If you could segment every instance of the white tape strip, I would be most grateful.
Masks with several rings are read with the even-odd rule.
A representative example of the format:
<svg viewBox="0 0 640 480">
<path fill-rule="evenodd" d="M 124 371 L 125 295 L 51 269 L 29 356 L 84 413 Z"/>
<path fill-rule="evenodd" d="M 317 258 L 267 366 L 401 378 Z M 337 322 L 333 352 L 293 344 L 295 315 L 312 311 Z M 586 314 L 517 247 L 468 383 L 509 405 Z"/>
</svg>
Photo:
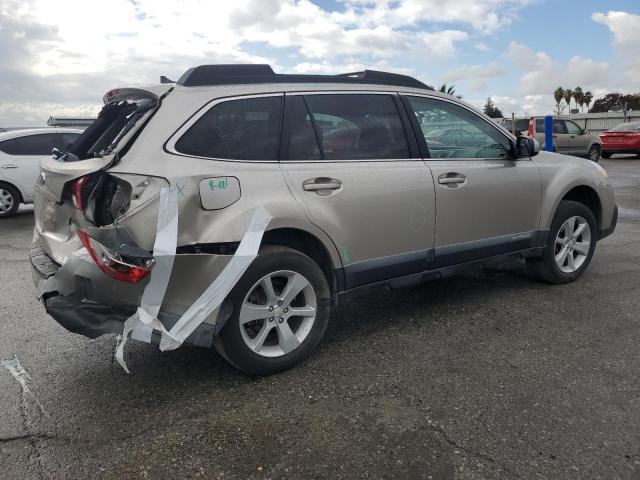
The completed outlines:
<svg viewBox="0 0 640 480">
<path fill-rule="evenodd" d="M 220 274 L 214 281 L 179 319 L 168 332 L 157 317 L 170 279 L 177 243 L 177 224 L 178 220 L 177 197 L 175 189 L 161 189 L 160 210 L 158 221 L 158 232 L 154 246 L 154 256 L 156 260 L 149 283 L 144 290 L 141 304 L 136 313 L 125 322 L 122 339 L 116 350 L 116 359 L 125 371 L 129 373 L 124 357 L 124 347 L 130 333 L 133 339 L 150 340 L 152 331 L 157 330 L 161 332 L 160 350 L 164 351 L 178 348 L 212 312 L 218 308 L 258 254 L 263 235 L 272 217 L 262 206 L 257 208 L 235 254 Z"/>
</svg>

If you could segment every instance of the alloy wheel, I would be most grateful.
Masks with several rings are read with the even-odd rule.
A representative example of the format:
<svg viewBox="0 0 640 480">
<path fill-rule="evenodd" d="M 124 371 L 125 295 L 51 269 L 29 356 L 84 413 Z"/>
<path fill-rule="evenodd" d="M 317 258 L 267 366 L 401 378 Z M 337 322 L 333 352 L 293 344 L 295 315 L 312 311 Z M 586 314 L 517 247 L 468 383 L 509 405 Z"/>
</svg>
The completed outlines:
<svg viewBox="0 0 640 480">
<path fill-rule="evenodd" d="M 271 273 L 258 280 L 250 289 L 241 306 L 239 316 L 241 335 L 246 345 L 256 354 L 267 357 L 279 357 L 290 353 L 298 348 L 309 334 L 315 322 L 317 309 L 317 300 L 315 292 L 309 280 L 297 272 L 283 270 Z"/>
<path fill-rule="evenodd" d="M 0 213 L 7 213 L 13 208 L 15 200 L 11 192 L 0 187 Z"/>
<path fill-rule="evenodd" d="M 556 237 L 554 249 L 554 255 L 556 264 L 563 273 L 570 274 L 579 270 L 586 260 L 589 254 L 591 243 L 591 231 L 588 223 L 583 217 L 577 216 L 573 216 L 566 220 L 560 228 Z"/>
</svg>

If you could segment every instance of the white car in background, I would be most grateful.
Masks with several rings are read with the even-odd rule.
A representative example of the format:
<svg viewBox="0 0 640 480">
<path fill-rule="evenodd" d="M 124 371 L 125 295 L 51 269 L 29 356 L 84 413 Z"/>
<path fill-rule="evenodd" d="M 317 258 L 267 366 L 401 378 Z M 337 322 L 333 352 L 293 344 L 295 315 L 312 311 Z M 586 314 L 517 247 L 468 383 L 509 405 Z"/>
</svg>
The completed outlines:
<svg viewBox="0 0 640 480">
<path fill-rule="evenodd" d="M 4 132 L 0 132 L 0 218 L 10 217 L 17 212 L 20 203 L 33 203 L 33 185 L 38 174 L 40 161 L 51 154 L 53 147 L 63 150 L 81 134 L 82 130 L 67 128 L 38 128 L 36 129 L 23 129 Z"/>
</svg>

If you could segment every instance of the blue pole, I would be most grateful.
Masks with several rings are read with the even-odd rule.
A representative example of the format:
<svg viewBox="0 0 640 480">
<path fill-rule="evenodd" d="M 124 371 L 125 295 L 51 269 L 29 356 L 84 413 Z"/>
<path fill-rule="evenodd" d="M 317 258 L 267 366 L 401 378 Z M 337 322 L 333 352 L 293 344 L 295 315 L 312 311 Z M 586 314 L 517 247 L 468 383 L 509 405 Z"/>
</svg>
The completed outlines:
<svg viewBox="0 0 640 480">
<path fill-rule="evenodd" d="M 545 127 L 545 151 L 553 152 L 553 117 L 550 115 L 546 116 L 544 121 Z"/>
</svg>

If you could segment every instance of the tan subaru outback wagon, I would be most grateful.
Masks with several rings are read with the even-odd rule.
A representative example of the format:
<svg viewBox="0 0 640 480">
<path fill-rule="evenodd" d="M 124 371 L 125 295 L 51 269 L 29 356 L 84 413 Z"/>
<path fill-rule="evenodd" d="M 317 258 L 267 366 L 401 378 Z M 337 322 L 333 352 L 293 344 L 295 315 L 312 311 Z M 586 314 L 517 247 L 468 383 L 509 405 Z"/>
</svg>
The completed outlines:
<svg viewBox="0 0 640 480">
<path fill-rule="evenodd" d="M 379 286 L 395 288 L 455 274 L 475 265 L 521 257 L 540 278 L 553 283 L 572 282 L 585 271 L 594 253 L 597 241 L 614 231 L 617 215 L 614 194 L 604 169 L 591 161 L 539 151 L 534 139 L 513 136 L 467 103 L 436 91 L 412 77 L 373 71 L 331 76 L 275 74 L 267 65 L 205 65 L 189 69 L 178 81 L 108 91 L 99 118 L 65 151 L 57 151 L 43 163 L 35 187 L 35 233 L 30 254 L 37 293 L 49 315 L 67 329 L 93 338 L 108 333 L 156 344 L 164 351 L 185 344 L 216 348 L 228 361 L 245 372 L 264 374 L 286 369 L 302 361 L 322 339 L 331 311 L 346 294 Z"/>
</svg>

